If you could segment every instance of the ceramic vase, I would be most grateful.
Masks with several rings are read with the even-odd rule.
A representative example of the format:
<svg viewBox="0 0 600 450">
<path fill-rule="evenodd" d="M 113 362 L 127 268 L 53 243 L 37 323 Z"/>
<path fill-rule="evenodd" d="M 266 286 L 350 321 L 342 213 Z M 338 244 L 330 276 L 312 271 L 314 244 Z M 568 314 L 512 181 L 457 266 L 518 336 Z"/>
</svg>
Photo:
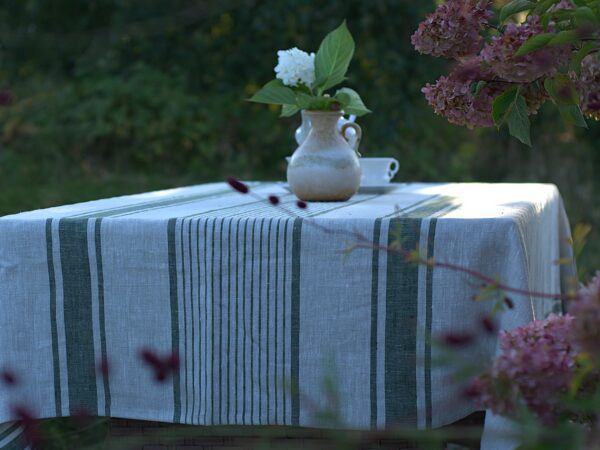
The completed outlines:
<svg viewBox="0 0 600 450">
<path fill-rule="evenodd" d="M 349 122 L 343 125 L 341 132 L 337 129 L 337 124 L 342 115 L 342 112 L 318 111 L 303 111 L 310 124 L 310 131 L 292 156 L 287 169 L 287 179 L 291 190 L 300 199 L 306 201 L 345 201 L 351 198 L 357 191 L 360 184 L 361 172 L 357 151 L 362 133 L 361 128 L 355 123 Z M 344 137 L 348 128 L 354 129 L 356 137 L 353 148 Z"/>
</svg>

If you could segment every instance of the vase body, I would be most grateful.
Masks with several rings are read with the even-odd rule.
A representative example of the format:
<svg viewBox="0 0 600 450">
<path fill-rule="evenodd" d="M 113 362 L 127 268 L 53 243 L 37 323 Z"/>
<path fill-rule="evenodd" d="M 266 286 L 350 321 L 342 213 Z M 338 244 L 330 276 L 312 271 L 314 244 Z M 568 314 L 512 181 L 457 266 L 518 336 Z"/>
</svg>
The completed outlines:
<svg viewBox="0 0 600 450">
<path fill-rule="evenodd" d="M 325 111 L 305 111 L 304 113 L 310 124 L 310 131 L 302 143 L 293 154 L 289 163 L 287 171 L 287 178 L 290 188 L 298 198 L 307 201 L 345 201 L 352 197 L 357 191 L 360 184 L 361 170 L 357 153 L 338 130 L 337 125 L 342 113 Z M 361 129 L 356 124 L 352 124 L 359 133 Z"/>
</svg>

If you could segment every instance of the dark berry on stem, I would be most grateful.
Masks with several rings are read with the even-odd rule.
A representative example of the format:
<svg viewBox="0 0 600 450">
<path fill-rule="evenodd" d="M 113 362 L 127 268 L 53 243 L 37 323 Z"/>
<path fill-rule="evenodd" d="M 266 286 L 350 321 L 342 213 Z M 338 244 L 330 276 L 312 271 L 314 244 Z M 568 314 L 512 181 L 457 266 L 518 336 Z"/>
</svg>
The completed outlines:
<svg viewBox="0 0 600 450">
<path fill-rule="evenodd" d="M 233 189 L 241 193 L 245 194 L 249 192 L 249 189 L 247 185 L 233 177 L 227 177 L 226 181 Z"/>
<path fill-rule="evenodd" d="M 443 341 L 446 345 L 455 347 L 459 346 L 463 346 L 467 345 L 471 343 L 473 339 L 473 335 L 466 333 L 448 333 L 443 337 Z"/>
</svg>

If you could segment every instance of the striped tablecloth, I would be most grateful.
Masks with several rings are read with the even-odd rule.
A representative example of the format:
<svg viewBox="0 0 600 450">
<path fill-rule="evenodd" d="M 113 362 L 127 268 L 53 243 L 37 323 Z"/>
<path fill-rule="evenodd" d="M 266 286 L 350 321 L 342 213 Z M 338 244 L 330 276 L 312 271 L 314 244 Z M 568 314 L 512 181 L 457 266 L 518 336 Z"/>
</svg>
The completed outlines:
<svg viewBox="0 0 600 450">
<path fill-rule="evenodd" d="M 383 428 L 399 424 L 434 427 L 450 423 L 475 411 L 449 378 L 449 369 L 435 364 L 438 348 L 431 341 L 444 332 L 477 328 L 492 303 L 471 301 L 481 286 L 476 280 L 450 270 L 413 264 L 383 248 L 400 240 L 404 249 L 417 249 L 423 257 L 452 262 L 526 290 L 560 292 L 565 269 L 556 262 L 569 254 L 569 228 L 556 186 L 537 184 L 392 184 L 386 189 L 361 192 L 345 203 L 312 203 L 304 210 L 296 208 L 295 199 L 281 183 L 250 183 L 252 192 L 261 196 L 278 195 L 282 209 L 254 196 L 239 194 L 222 182 L 83 203 L 0 217 L 0 367 L 14 370 L 19 382 L 15 387 L 0 386 L 0 422 L 12 421 L 11 405 L 26 404 L 39 418 L 70 416 L 83 409 L 97 415 L 192 424 L 280 424 L 310 426 L 338 426 L 362 429 Z M 515 308 L 501 316 L 502 327 L 511 328 L 547 314 L 558 304 L 515 294 Z M 148 347 L 164 355 L 174 352 L 181 357 L 179 374 L 158 384 L 138 353 Z M 486 336 L 477 345 L 482 361 L 496 352 L 495 337 Z M 8 423 L 0 431 L 0 445 L 9 447 L 20 430 Z M 317 418 L 321 409 L 334 409 L 339 421 L 325 424 Z M 93 369 L 105 358 L 111 369 L 105 377 Z"/>
</svg>

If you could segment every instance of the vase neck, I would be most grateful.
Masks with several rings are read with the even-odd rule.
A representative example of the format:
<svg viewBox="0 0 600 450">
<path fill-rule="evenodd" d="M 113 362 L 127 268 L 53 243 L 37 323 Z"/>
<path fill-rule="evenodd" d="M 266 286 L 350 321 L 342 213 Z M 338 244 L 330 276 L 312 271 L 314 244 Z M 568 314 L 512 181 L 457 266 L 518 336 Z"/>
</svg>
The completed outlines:
<svg viewBox="0 0 600 450">
<path fill-rule="evenodd" d="M 342 112 L 319 111 L 304 111 L 304 115 L 308 120 L 312 128 L 319 129 L 335 128 L 339 119 L 342 115 Z"/>
</svg>

